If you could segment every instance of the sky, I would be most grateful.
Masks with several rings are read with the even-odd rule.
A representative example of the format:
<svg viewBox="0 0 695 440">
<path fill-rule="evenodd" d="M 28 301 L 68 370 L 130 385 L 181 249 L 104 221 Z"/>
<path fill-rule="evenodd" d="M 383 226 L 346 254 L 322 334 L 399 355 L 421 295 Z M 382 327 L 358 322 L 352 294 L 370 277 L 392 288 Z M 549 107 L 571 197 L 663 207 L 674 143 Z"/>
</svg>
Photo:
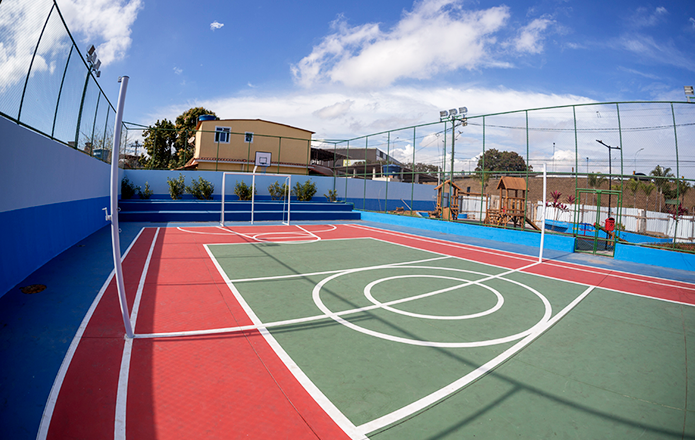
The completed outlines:
<svg viewBox="0 0 695 440">
<path fill-rule="evenodd" d="M 223 119 L 264 119 L 314 131 L 316 139 L 342 139 L 439 120 L 439 110 L 467 106 L 470 115 L 579 103 L 646 100 L 685 100 L 683 85 L 695 85 L 695 1 L 590 0 L 488 1 L 454 0 L 355 0 L 347 2 L 306 1 L 286 2 L 259 0 L 248 2 L 213 0 L 195 4 L 178 0 L 56 0 L 75 39 L 85 51 L 93 43 L 102 62 L 100 84 L 114 104 L 118 96 L 118 76 L 130 76 L 124 120 L 145 125 L 164 118 L 171 120 L 191 107 L 204 106 Z M 640 153 L 640 159 L 660 154 L 655 150 Z"/>
</svg>

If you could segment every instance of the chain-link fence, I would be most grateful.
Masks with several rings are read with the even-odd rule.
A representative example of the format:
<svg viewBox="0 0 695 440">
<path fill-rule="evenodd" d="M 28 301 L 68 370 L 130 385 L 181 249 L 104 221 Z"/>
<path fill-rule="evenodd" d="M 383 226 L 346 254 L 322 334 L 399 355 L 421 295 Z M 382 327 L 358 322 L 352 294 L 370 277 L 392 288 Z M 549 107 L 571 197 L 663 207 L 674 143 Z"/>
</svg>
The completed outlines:
<svg viewBox="0 0 695 440">
<path fill-rule="evenodd" d="M 545 216 L 555 231 L 578 233 L 580 227 L 620 241 L 620 235 L 604 232 L 606 219 L 613 218 L 615 229 L 627 236 L 628 231 L 646 235 L 644 239 L 631 237 L 631 243 L 656 243 L 665 238 L 674 246 L 688 249 L 689 245 L 674 242 L 692 242 L 695 238 L 695 193 L 691 190 L 695 181 L 695 105 L 684 102 L 627 102 L 575 105 L 466 117 L 460 115 L 434 123 L 388 131 L 337 142 L 324 142 L 322 148 L 335 153 L 336 162 L 342 165 L 334 168 L 338 196 L 355 198 L 340 177 L 364 178 L 363 201 L 355 203 L 358 208 L 373 209 L 374 194 L 366 180 L 385 180 L 386 189 L 379 194 L 381 211 L 397 211 L 449 220 L 474 222 L 491 226 L 536 228 Z M 452 178 L 455 185 L 445 185 L 437 196 L 433 212 L 416 212 L 417 199 L 388 198 L 388 185 L 429 183 L 438 186 Z M 545 164 L 548 173 L 547 208 L 542 210 L 542 180 L 538 175 Z M 579 200 L 578 191 L 582 189 L 605 193 L 599 205 L 590 197 Z M 508 187 L 519 183 L 501 177 L 521 179 L 522 185 L 511 196 Z M 619 191 L 620 197 L 606 195 L 608 190 Z M 575 211 L 580 213 L 578 224 L 573 218 Z"/>
<path fill-rule="evenodd" d="M 57 4 L 51 0 L 34 0 L 30 2 L 7 1 L 0 3 L 0 14 L 4 18 L 0 27 L 0 46 L 3 52 L 3 64 L 0 70 L 0 115 L 101 160 L 109 163 L 112 147 L 115 110 L 97 82 L 98 61 L 86 59 L 70 33 Z"/>
</svg>

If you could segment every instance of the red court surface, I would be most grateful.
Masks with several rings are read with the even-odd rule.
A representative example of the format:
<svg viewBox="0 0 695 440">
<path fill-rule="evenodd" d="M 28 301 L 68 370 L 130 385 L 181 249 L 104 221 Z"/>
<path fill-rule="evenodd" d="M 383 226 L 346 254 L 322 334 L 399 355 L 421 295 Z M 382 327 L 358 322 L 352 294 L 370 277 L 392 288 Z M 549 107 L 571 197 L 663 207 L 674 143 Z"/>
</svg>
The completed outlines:
<svg viewBox="0 0 695 440">
<path fill-rule="evenodd" d="M 289 369 L 259 329 L 218 335 L 126 339 L 114 278 L 110 278 L 93 306 L 93 313 L 86 317 L 61 370 L 45 412 L 38 438 L 63 439 L 69 438 L 188 439 L 196 438 L 313 439 L 364 438 L 347 419 L 316 401 L 296 377 L 303 373 Z M 203 244 L 332 239 L 370 238 L 509 269 L 515 269 L 548 277 L 686 304 L 695 304 L 695 285 L 554 261 L 539 263 L 537 258 L 358 225 L 307 225 L 303 226 L 257 226 L 225 228 L 145 228 L 128 251 L 123 263 L 128 305 L 136 335 L 233 327 L 253 324 L 204 249 Z"/>
</svg>

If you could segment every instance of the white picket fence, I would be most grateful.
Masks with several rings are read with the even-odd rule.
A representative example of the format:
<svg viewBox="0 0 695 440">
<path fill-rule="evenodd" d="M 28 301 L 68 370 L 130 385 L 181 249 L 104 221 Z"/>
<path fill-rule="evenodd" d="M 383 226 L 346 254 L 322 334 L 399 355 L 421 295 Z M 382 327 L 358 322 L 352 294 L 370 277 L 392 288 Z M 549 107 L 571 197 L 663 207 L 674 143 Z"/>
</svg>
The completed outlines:
<svg viewBox="0 0 695 440">
<path fill-rule="evenodd" d="M 633 208 L 622 208 L 622 216 L 620 220 L 627 232 L 660 234 L 669 237 L 673 237 L 675 232 L 677 241 L 695 241 L 695 216 L 682 216 L 677 223 L 670 214 L 651 211 L 647 211 Z M 465 214 L 469 219 L 484 220 L 486 213 L 486 206 L 480 197 L 466 196 L 461 198 L 460 213 Z M 570 223 L 574 222 L 575 205 L 568 204 L 566 210 L 548 207 L 544 210 L 546 219 Z M 581 205 L 582 209 L 579 216 L 579 221 L 583 223 L 594 223 L 596 218 L 596 205 Z M 537 224 L 541 223 L 543 214 L 542 201 L 534 203 L 529 202 L 529 210 L 533 211 L 530 216 Z M 608 216 L 608 207 L 601 207 L 600 220 L 604 221 Z M 499 206 L 499 196 L 492 196 L 491 201 L 492 206 L 496 208 Z M 611 215 L 617 219 L 617 214 L 613 208 Z"/>
<path fill-rule="evenodd" d="M 677 241 L 695 241 L 695 216 L 681 216 L 677 223 L 670 214 L 651 211 L 646 211 L 642 209 L 628 208 L 622 208 L 622 215 L 620 221 L 628 232 L 661 234 L 667 237 L 676 237 Z M 567 205 L 567 210 L 562 210 L 550 207 L 546 207 L 546 219 L 572 223 L 574 219 L 575 205 Z M 578 220 L 583 223 L 593 223 L 596 218 L 596 206 L 588 205 L 582 205 Z M 539 222 L 543 219 L 542 202 L 536 202 L 534 219 Z M 600 217 L 603 222 L 608 216 L 608 207 L 601 207 Z M 616 212 L 613 208 L 610 215 L 618 221 Z"/>
</svg>

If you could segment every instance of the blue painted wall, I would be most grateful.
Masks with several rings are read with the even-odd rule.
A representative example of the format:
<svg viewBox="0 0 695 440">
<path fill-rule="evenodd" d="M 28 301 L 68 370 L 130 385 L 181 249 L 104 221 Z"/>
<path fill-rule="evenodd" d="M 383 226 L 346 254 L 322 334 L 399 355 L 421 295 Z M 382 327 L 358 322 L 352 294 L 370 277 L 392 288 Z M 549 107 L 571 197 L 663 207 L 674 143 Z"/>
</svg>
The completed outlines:
<svg viewBox="0 0 695 440">
<path fill-rule="evenodd" d="M 456 235 L 504 242 L 535 247 L 540 247 L 541 234 L 536 232 L 503 229 L 443 221 L 437 221 L 429 219 L 378 213 L 362 212 L 362 220 L 391 224 L 400 226 L 411 227 Z M 574 253 L 574 238 L 565 236 L 545 234 L 544 249 L 550 249 L 570 253 Z"/>
<path fill-rule="evenodd" d="M 110 166 L 83 153 L 51 140 L 0 117 L 0 128 L 4 158 L 10 166 L 6 167 L 0 175 L 0 186 L 3 190 L 0 199 L 0 290 L 0 297 L 41 266 L 80 240 L 90 235 L 107 224 L 102 208 L 108 206 Z"/>
<path fill-rule="evenodd" d="M 626 245 L 618 243 L 615 250 L 614 259 L 617 260 L 653 265 L 670 268 L 693 271 L 695 270 L 695 254 L 684 253 L 630 245 Z"/>
</svg>

